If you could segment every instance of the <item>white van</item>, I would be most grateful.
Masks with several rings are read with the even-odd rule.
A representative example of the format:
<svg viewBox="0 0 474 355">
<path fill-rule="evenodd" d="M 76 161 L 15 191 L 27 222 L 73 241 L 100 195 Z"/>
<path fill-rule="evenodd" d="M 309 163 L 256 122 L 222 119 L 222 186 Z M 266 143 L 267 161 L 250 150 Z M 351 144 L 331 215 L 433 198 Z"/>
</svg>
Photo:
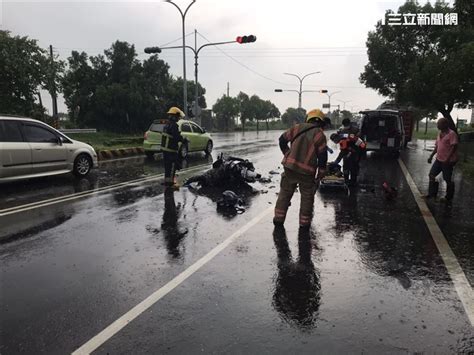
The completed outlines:
<svg viewBox="0 0 474 355">
<path fill-rule="evenodd" d="M 403 118 L 399 111 L 381 109 L 383 110 L 372 110 L 360 112 L 362 116 L 360 123 L 360 136 L 367 144 L 367 151 L 378 151 L 390 153 L 397 157 L 398 157 L 400 151 L 405 145 L 405 132 Z"/>
<path fill-rule="evenodd" d="M 85 176 L 98 164 L 96 151 L 90 145 L 71 139 L 59 131 L 40 121 L 32 119 L 19 117 L 0 116 L 0 183 L 10 181 L 72 172 L 79 177 Z"/>
</svg>

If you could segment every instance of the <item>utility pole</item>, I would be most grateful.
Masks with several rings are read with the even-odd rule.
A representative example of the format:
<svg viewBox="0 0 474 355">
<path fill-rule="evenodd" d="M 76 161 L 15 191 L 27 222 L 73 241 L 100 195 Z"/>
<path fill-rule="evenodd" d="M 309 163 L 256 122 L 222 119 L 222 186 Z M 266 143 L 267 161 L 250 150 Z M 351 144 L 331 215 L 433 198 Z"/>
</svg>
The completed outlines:
<svg viewBox="0 0 474 355">
<path fill-rule="evenodd" d="M 56 72 L 55 74 L 54 63 L 53 49 L 52 45 L 49 46 L 50 50 L 51 70 L 50 83 L 51 87 L 50 88 L 50 92 L 52 99 L 52 109 L 53 113 L 52 115 L 54 124 L 56 127 L 54 128 L 59 128 L 58 115 L 57 102 L 57 98 L 55 80 Z"/>
<path fill-rule="evenodd" d="M 230 89 L 229 82 L 227 82 L 227 96 L 228 98 L 230 96 L 229 91 L 230 93 Z"/>
</svg>

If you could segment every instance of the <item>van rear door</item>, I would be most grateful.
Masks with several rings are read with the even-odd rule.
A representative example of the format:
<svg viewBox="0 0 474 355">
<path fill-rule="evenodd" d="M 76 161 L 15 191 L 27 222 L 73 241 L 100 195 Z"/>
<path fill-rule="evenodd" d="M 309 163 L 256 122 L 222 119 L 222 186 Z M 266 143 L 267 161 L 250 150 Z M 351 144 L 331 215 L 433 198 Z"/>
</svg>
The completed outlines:
<svg viewBox="0 0 474 355">
<path fill-rule="evenodd" d="M 364 139 L 367 143 L 367 149 L 372 150 L 399 149 L 403 141 L 402 130 L 403 130 L 401 118 L 399 114 L 395 112 L 376 112 L 370 112 L 365 114 L 362 122 L 361 133 Z"/>
</svg>

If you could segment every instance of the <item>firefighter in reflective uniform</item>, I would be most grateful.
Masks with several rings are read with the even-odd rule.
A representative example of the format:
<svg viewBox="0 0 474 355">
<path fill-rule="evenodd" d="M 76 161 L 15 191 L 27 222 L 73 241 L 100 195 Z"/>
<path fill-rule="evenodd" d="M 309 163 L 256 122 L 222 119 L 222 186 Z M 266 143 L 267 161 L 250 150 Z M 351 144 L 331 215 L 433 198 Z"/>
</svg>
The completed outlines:
<svg viewBox="0 0 474 355">
<path fill-rule="evenodd" d="M 275 209 L 275 213 L 273 221 L 276 226 L 280 226 L 284 223 L 291 199 L 297 187 L 299 187 L 301 198 L 299 221 L 300 227 L 306 229 L 310 226 L 313 213 L 314 196 L 318 185 L 318 181 L 324 176 L 326 168 L 327 160 L 326 137 L 323 132 L 324 122 L 324 115 L 322 111 L 318 109 L 314 109 L 307 114 L 306 122 L 294 126 L 281 135 L 279 140 L 280 148 L 284 155 L 282 162 L 284 169 L 281 181 L 281 186 Z"/>
<path fill-rule="evenodd" d="M 355 134 L 342 134 L 335 133 L 330 136 L 331 141 L 337 144 L 339 144 L 340 152 L 334 163 L 339 164 L 343 159 L 343 172 L 346 183 L 350 186 L 355 186 L 357 183 L 357 178 L 359 171 L 360 156 L 366 150 L 366 143 Z"/>
<path fill-rule="evenodd" d="M 177 107 L 171 107 L 167 113 L 169 119 L 163 130 L 161 148 L 163 152 L 163 156 L 165 172 L 165 185 L 168 186 L 179 187 L 175 179 L 175 174 L 178 162 L 178 157 L 179 143 L 185 141 L 180 133 L 177 121 L 185 116 L 183 112 Z"/>
</svg>

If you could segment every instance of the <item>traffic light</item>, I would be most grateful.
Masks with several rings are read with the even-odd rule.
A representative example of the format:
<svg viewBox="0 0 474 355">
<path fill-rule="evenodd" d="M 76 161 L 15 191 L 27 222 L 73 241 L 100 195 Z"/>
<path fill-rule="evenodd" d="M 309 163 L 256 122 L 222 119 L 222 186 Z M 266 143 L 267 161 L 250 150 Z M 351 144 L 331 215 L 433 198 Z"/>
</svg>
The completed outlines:
<svg viewBox="0 0 474 355">
<path fill-rule="evenodd" d="M 241 43 L 239 44 L 250 43 L 255 42 L 257 38 L 253 35 L 248 35 L 244 36 L 239 36 L 236 38 L 236 42 Z"/>
<path fill-rule="evenodd" d="M 144 52 L 148 54 L 161 53 L 161 49 L 158 47 L 146 47 L 144 50 Z"/>
<path fill-rule="evenodd" d="M 321 90 L 321 93 L 328 93 L 328 90 Z"/>
<path fill-rule="evenodd" d="M 283 90 L 281 89 L 276 89 L 273 91 L 278 92 L 283 92 Z"/>
</svg>

